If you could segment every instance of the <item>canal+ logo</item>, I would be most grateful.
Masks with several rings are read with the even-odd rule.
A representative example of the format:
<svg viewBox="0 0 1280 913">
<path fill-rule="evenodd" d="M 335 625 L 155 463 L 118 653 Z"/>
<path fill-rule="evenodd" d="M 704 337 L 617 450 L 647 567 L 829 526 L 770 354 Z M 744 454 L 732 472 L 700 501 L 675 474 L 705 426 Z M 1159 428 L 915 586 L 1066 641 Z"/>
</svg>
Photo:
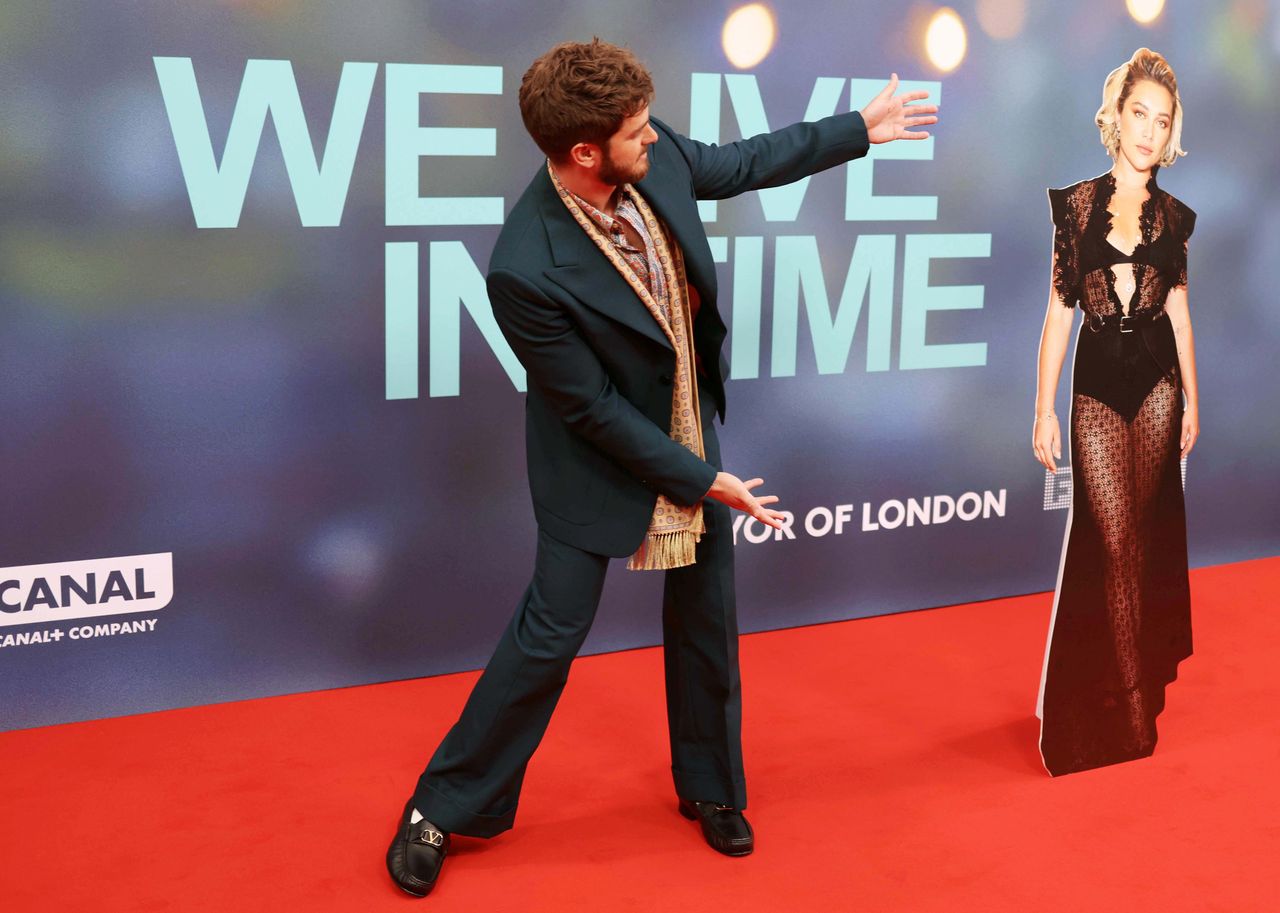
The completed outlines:
<svg viewBox="0 0 1280 913">
<path fill-rule="evenodd" d="M 172 553 L 153 554 L 6 568 L 0 568 L 0 626 L 54 622 L 119 614 L 157 611 L 168 605 L 173 595 Z"/>
</svg>

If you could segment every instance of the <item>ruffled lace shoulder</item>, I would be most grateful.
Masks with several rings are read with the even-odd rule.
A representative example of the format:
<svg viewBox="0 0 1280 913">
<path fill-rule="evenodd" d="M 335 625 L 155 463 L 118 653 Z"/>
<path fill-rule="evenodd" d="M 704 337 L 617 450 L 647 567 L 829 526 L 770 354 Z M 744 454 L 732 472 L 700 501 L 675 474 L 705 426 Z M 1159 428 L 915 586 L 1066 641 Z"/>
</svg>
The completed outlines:
<svg viewBox="0 0 1280 913">
<path fill-rule="evenodd" d="M 1175 243 L 1171 283 L 1174 287 L 1187 285 L 1187 265 L 1188 243 L 1196 222 L 1196 213 L 1186 204 L 1169 194 L 1162 191 L 1165 224 Z"/>
<path fill-rule="evenodd" d="M 1178 234 L 1184 241 L 1190 237 L 1195 226 L 1196 214 L 1191 208 L 1170 194 L 1169 199 L 1174 209 Z"/>
<path fill-rule="evenodd" d="M 1064 306 L 1073 307 L 1080 298 L 1081 272 L 1080 250 L 1083 230 L 1089 223 L 1097 193 L 1097 184 L 1096 179 L 1083 181 L 1065 188 L 1049 188 L 1047 192 L 1050 204 L 1051 216 L 1055 228 L 1054 239 L 1053 287 Z"/>
</svg>

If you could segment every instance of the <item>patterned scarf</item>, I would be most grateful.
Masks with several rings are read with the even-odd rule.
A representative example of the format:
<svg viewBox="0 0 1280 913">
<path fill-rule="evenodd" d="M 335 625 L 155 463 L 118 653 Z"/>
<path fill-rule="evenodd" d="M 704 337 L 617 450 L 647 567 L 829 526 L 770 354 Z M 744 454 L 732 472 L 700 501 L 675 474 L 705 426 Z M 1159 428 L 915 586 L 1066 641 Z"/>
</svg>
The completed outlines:
<svg viewBox="0 0 1280 913">
<path fill-rule="evenodd" d="M 661 328 L 676 353 L 676 368 L 673 380 L 670 438 L 704 459 L 699 398 L 696 380 L 688 288 L 682 253 L 677 245 L 669 245 L 664 228 L 643 198 L 629 185 L 624 185 L 644 221 L 656 250 L 665 283 L 655 283 L 655 289 L 665 287 L 666 294 L 657 299 L 635 272 L 602 229 L 582 211 L 571 192 L 564 187 L 548 161 L 548 171 L 559 196 L 573 217 L 629 285 Z M 695 564 L 696 545 L 705 529 L 701 502 L 689 507 L 681 507 L 659 493 L 645 541 L 627 562 L 630 570 L 663 570 Z"/>
</svg>

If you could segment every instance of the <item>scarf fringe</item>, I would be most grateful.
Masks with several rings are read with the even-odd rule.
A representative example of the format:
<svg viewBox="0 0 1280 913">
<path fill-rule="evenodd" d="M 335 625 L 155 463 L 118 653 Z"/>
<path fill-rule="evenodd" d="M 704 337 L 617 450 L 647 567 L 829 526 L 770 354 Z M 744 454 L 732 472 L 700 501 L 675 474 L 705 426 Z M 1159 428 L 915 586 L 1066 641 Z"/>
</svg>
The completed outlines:
<svg viewBox="0 0 1280 913">
<path fill-rule="evenodd" d="M 640 547 L 630 558 L 627 565 L 628 570 L 662 570 L 688 566 L 696 563 L 696 546 L 701 537 L 701 531 L 685 530 L 649 532 Z"/>
</svg>

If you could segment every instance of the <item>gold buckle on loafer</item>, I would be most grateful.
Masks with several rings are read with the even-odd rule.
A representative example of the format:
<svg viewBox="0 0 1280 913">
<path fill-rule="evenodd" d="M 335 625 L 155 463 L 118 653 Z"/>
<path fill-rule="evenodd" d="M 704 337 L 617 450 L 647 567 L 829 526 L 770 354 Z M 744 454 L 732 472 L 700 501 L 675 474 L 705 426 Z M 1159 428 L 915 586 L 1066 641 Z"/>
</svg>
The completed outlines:
<svg viewBox="0 0 1280 913">
<path fill-rule="evenodd" d="M 444 842 L 444 835 L 440 832 L 430 828 L 423 828 L 418 836 L 417 842 L 437 848 L 442 847 Z"/>
</svg>

